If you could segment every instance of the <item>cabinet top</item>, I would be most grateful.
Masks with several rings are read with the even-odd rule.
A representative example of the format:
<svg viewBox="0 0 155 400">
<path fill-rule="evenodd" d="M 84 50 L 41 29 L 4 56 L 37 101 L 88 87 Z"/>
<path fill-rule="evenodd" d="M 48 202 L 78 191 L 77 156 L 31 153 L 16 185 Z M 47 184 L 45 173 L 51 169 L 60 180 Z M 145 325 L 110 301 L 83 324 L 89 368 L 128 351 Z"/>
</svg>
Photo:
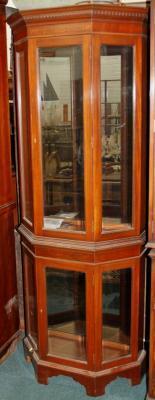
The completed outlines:
<svg viewBox="0 0 155 400">
<path fill-rule="evenodd" d="M 24 11 L 16 12 L 8 18 L 8 22 L 13 29 L 25 21 L 25 24 L 35 24 L 56 23 L 60 21 L 64 21 L 72 22 L 76 20 L 85 20 L 94 21 L 109 20 L 117 19 L 121 20 L 122 18 L 126 20 L 139 21 L 143 22 L 148 20 L 148 8 L 132 7 L 127 6 L 123 5 L 109 4 L 80 4 L 82 5 L 77 5 L 61 7 L 41 9 L 29 10 Z"/>
</svg>

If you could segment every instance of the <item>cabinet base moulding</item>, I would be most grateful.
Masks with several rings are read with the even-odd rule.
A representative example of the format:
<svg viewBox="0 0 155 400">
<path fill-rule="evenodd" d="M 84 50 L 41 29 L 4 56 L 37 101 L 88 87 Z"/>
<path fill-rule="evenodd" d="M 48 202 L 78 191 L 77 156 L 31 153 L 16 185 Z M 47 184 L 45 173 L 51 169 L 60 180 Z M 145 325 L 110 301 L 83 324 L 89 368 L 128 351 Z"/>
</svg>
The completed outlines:
<svg viewBox="0 0 155 400">
<path fill-rule="evenodd" d="M 28 338 L 24 338 L 24 347 L 25 357 L 28 362 L 31 360 L 34 368 L 37 381 L 41 384 L 48 384 L 48 378 L 55 376 L 62 375 L 70 377 L 77 381 L 86 388 L 87 395 L 92 396 L 100 396 L 104 394 L 106 385 L 118 377 L 126 378 L 130 380 L 132 385 L 136 385 L 140 383 L 144 370 L 146 353 L 143 349 L 139 355 L 138 360 L 121 366 L 103 370 L 98 372 L 85 370 L 81 369 L 79 371 L 76 367 L 72 367 L 68 365 L 63 365 L 46 361 L 40 360 L 37 352 L 33 349 L 31 344 Z"/>
</svg>

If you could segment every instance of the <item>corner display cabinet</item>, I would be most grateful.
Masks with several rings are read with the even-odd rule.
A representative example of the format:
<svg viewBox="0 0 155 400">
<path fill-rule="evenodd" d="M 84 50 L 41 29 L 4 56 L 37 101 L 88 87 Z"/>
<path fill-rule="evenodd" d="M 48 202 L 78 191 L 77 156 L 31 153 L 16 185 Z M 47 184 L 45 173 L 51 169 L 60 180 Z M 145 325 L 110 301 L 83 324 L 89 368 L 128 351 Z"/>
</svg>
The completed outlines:
<svg viewBox="0 0 155 400">
<path fill-rule="evenodd" d="M 129 7 L 111 4 L 87 4 L 18 12 L 8 18 L 13 32 L 15 68 L 20 187 L 21 221 L 19 228 L 22 248 L 24 283 L 26 330 L 24 345 L 26 357 L 32 360 L 38 381 L 47 385 L 48 377 L 60 374 L 70 376 L 85 386 L 88 394 L 94 396 L 103 394 L 106 384 L 118 376 L 128 377 L 134 384 L 139 384 L 144 365 L 145 353 L 143 348 L 144 302 L 144 281 L 145 275 L 144 256 L 145 234 L 145 206 L 146 92 L 146 69 L 147 9 Z"/>
</svg>

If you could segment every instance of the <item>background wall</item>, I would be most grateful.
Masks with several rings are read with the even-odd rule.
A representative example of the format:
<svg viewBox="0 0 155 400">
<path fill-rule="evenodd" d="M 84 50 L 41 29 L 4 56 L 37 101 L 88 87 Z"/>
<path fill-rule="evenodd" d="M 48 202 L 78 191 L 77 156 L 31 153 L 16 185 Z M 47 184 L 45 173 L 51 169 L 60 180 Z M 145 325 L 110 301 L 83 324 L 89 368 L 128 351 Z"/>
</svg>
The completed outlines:
<svg viewBox="0 0 155 400">
<path fill-rule="evenodd" d="M 8 70 L 10 70 L 10 55 L 11 39 L 11 30 L 8 24 L 7 25 L 7 48 L 8 64 Z M 9 0 L 7 6 L 10 7 L 16 8 L 12 0 Z"/>
</svg>

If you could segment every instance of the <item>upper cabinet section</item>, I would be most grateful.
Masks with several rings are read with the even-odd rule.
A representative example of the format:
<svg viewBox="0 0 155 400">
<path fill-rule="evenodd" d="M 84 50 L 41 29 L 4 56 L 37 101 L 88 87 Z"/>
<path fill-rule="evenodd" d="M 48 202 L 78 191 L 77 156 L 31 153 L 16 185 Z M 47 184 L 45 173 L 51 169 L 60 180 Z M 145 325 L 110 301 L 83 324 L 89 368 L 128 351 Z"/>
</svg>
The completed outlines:
<svg viewBox="0 0 155 400">
<path fill-rule="evenodd" d="M 148 13 L 146 9 L 112 5 L 86 5 L 18 12 L 9 18 L 14 37 L 18 128 L 20 163 L 19 167 L 21 179 L 20 187 L 22 210 L 22 222 L 37 235 L 59 238 L 66 238 L 87 241 L 100 241 L 140 236 L 145 228 L 145 209 L 146 185 L 145 181 L 146 157 L 145 153 L 146 145 L 146 69 L 147 21 Z"/>
</svg>

